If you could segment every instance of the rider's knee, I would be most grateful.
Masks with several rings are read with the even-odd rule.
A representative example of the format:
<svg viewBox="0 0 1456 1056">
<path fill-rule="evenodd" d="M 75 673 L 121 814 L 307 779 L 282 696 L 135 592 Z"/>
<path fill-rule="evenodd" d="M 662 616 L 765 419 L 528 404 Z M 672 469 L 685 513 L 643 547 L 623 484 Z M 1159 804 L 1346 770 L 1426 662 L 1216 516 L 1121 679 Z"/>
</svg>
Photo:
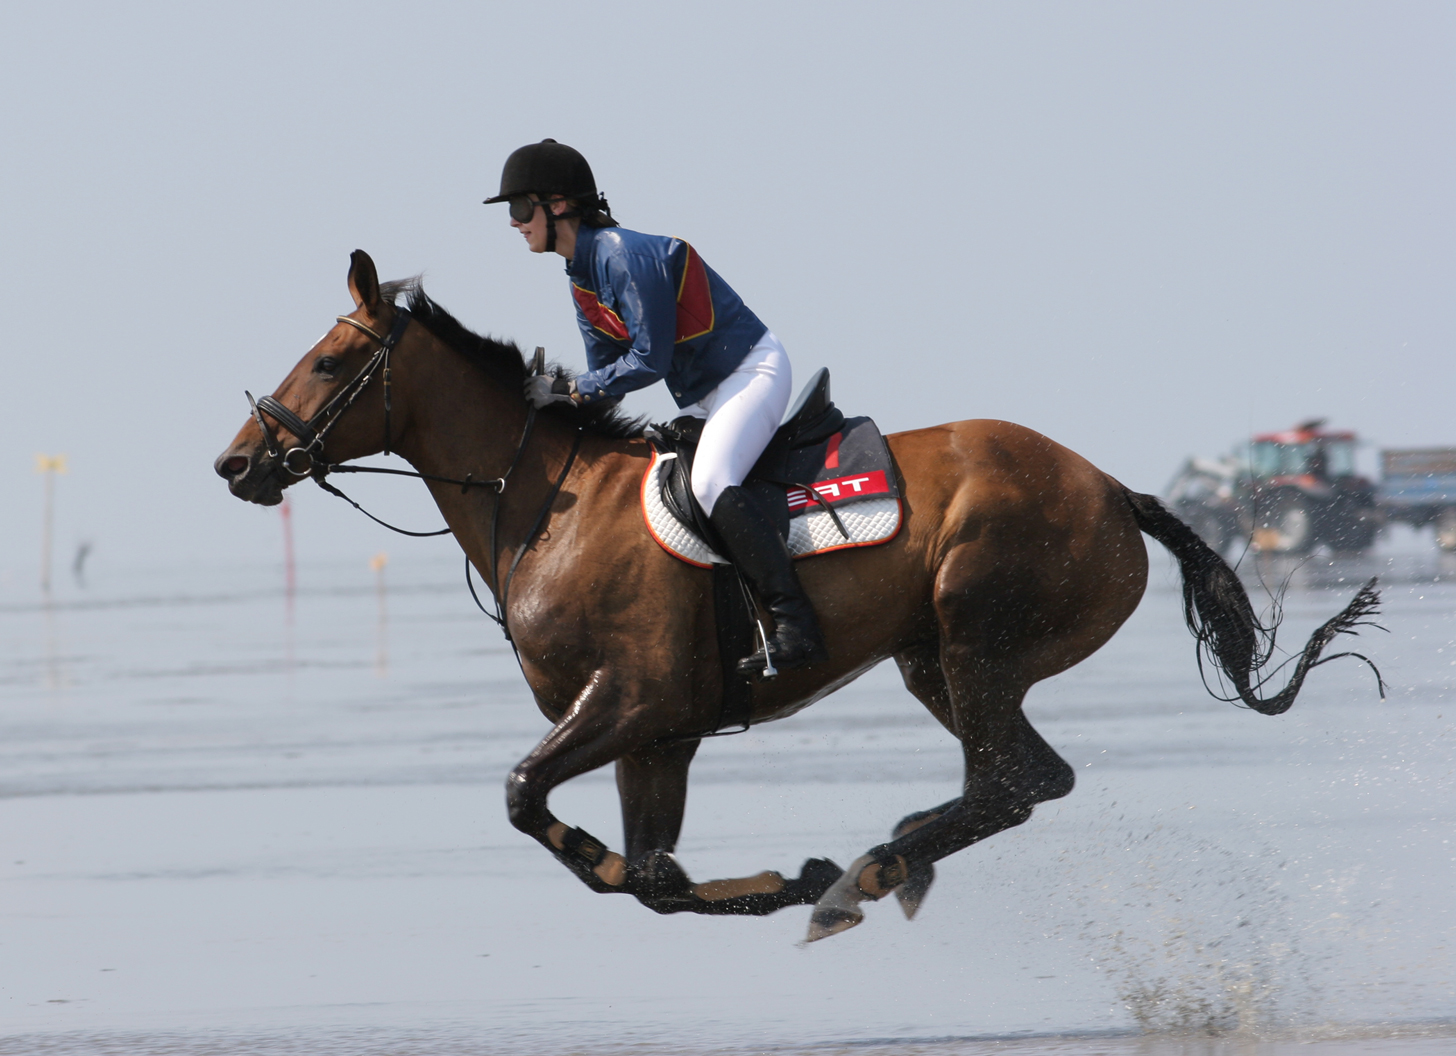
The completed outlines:
<svg viewBox="0 0 1456 1056">
<path fill-rule="evenodd" d="M 727 487 L 733 486 L 735 482 L 725 474 L 709 468 L 701 468 L 695 463 L 690 481 L 691 489 L 700 506 L 706 513 L 711 514 L 718 498 Z"/>
</svg>

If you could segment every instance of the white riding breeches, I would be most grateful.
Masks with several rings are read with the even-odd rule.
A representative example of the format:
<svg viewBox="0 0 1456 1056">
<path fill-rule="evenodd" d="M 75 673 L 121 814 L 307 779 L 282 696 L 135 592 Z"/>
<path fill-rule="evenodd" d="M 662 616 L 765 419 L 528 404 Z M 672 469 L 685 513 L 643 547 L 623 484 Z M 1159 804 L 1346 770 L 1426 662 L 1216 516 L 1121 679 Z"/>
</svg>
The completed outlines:
<svg viewBox="0 0 1456 1056">
<path fill-rule="evenodd" d="M 702 400 L 684 409 L 679 413 L 706 419 L 695 456 L 691 479 L 692 490 L 705 512 L 710 513 L 725 488 L 741 484 L 779 427 L 792 395 L 792 369 L 786 352 L 776 336 L 769 330 L 753 347 L 739 366 Z"/>
</svg>

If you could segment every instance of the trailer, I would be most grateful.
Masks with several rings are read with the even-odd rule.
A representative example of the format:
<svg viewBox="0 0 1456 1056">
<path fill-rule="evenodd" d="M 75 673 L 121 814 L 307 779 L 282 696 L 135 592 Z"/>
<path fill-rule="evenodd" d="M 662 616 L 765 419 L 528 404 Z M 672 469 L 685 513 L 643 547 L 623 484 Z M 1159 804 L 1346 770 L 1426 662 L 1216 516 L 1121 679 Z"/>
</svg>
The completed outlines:
<svg viewBox="0 0 1456 1056">
<path fill-rule="evenodd" d="M 1418 530 L 1430 524 L 1434 529 L 1437 544 L 1445 551 L 1456 551 L 1456 448 L 1388 449 L 1381 453 L 1382 479 L 1377 492 L 1378 505 L 1387 521 L 1407 523 Z"/>
</svg>

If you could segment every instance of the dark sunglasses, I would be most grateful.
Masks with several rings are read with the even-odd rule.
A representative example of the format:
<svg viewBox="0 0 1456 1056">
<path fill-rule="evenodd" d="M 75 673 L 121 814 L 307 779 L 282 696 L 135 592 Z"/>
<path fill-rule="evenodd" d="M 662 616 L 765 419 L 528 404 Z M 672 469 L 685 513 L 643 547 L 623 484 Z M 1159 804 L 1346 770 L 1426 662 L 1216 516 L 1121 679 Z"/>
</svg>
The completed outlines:
<svg viewBox="0 0 1456 1056">
<path fill-rule="evenodd" d="M 548 205 L 553 202 L 566 200 L 560 197 L 538 200 L 533 200 L 526 195 L 512 197 L 508 200 L 509 212 L 512 219 L 523 224 L 530 222 L 534 215 L 535 208 L 540 205 Z"/>
</svg>

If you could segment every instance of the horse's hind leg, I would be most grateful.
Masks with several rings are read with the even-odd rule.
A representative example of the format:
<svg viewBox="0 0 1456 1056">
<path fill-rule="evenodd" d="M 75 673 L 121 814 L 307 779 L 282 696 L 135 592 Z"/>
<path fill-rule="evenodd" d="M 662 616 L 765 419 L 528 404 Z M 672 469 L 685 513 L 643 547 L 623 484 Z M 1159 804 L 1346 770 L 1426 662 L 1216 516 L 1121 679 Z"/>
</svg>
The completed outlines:
<svg viewBox="0 0 1456 1056">
<path fill-rule="evenodd" d="M 939 643 L 933 640 L 903 651 L 894 657 L 907 689 L 918 698 L 935 717 L 954 734 L 952 702 L 940 665 Z M 905 881 L 893 890 L 907 918 L 912 920 L 934 880 L 934 868 L 930 862 L 923 862 L 908 870 Z M 893 828 L 891 840 L 897 839 L 938 818 L 960 802 L 960 796 L 938 806 L 907 815 Z"/>
<path fill-rule="evenodd" d="M 816 905 L 808 937 L 810 942 L 853 926 L 864 918 L 857 905 L 906 886 L 901 905 L 912 915 L 933 877 L 932 863 L 980 840 L 1028 819 L 1036 803 L 1067 795 L 1075 781 L 1073 771 L 1033 729 L 1019 708 L 1027 688 L 1006 677 L 998 678 L 975 650 L 942 642 L 938 665 L 930 665 L 925 654 L 897 658 L 910 688 L 962 742 L 966 769 L 962 796 L 931 810 L 910 815 L 897 826 L 893 840 L 862 855 Z M 934 667 L 940 667 L 941 678 L 934 678 Z"/>
</svg>

